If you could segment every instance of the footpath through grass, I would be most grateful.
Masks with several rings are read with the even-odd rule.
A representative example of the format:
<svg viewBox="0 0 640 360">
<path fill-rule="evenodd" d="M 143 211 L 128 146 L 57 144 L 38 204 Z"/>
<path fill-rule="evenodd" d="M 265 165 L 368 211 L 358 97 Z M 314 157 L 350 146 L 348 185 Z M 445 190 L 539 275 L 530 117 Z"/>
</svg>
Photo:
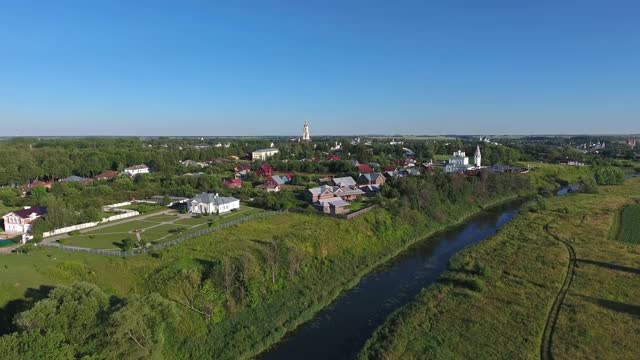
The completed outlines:
<svg viewBox="0 0 640 360">
<path fill-rule="evenodd" d="M 398 311 L 374 334 L 360 354 L 360 359 L 439 359 L 462 358 L 486 359 L 505 358 L 539 358 L 542 337 L 549 312 L 566 274 L 569 257 L 565 247 L 545 233 L 544 224 L 550 224 L 550 232 L 572 245 L 577 255 L 576 274 L 561 308 L 557 323 L 551 334 L 553 357 L 560 359 L 595 358 L 640 358 L 640 350 L 640 246 L 610 239 L 608 235 L 616 213 L 631 201 L 640 197 L 640 179 L 633 179 L 620 186 L 601 188 L 601 194 L 579 194 L 548 199 L 545 208 L 537 213 L 525 213 L 514 220 L 495 236 L 456 255 L 451 261 L 450 269 L 437 283 L 423 290 L 416 300 Z"/>
</svg>

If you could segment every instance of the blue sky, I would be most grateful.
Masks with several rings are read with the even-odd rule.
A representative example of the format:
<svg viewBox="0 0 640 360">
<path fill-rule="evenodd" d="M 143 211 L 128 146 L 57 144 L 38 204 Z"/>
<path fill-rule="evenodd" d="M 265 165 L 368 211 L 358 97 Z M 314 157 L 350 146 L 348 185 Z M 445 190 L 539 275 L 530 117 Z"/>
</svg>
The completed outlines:
<svg viewBox="0 0 640 360">
<path fill-rule="evenodd" d="M 37 1 L 0 1 L 0 136 L 31 135 L 284 135 L 300 133 L 304 119 L 309 119 L 312 134 L 364 134 L 369 133 L 428 134 L 640 133 L 640 2 L 623 0 L 583 1 L 455 1 L 189 1 L 115 1 Z"/>
</svg>

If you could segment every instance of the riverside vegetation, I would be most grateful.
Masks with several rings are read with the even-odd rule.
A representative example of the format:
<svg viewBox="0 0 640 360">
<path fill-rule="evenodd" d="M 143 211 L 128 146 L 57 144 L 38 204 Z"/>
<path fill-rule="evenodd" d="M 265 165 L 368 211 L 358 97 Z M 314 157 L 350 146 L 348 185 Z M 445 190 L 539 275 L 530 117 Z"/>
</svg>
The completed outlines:
<svg viewBox="0 0 640 360">
<path fill-rule="evenodd" d="M 533 203 L 495 236 L 459 253 L 451 259 L 449 269 L 437 283 L 427 288 L 410 304 L 397 311 L 374 334 L 360 354 L 359 359 L 473 358 L 477 359 L 554 357 L 563 359 L 592 358 L 638 358 L 640 351 L 637 346 L 640 341 L 640 303 L 640 247 L 628 239 L 627 234 L 636 234 L 640 217 L 635 203 L 640 197 L 640 179 L 629 179 L 622 185 L 601 187 L 597 195 L 585 193 L 547 199 Z M 552 306 L 567 275 L 570 258 L 562 241 L 575 250 L 575 272 L 554 324 L 545 332 Z M 624 208 L 619 241 L 609 236 L 617 214 Z M 549 354 L 540 352 L 546 336 L 549 340 Z"/>
<path fill-rule="evenodd" d="M 466 178 L 444 174 L 407 178 L 389 184 L 376 200 L 382 206 L 361 217 L 347 221 L 306 213 L 292 213 L 254 221 L 201 237 L 152 255 L 123 259 L 29 247 L 27 253 L 2 257 L 0 303 L 6 335 L 0 338 L 0 358 L 32 358 L 44 353 L 62 359 L 94 354 L 99 358 L 144 358 L 152 356 L 171 358 L 249 358 L 268 348 L 285 334 L 328 304 L 343 290 L 356 284 L 360 277 L 414 242 L 479 212 L 484 207 L 557 186 L 558 181 L 573 181 L 583 171 L 577 169 L 561 180 L 555 169 L 540 168 L 529 175 L 482 173 L 479 177 Z M 55 304 L 71 302 L 83 319 L 72 320 L 76 313 Z"/>
</svg>

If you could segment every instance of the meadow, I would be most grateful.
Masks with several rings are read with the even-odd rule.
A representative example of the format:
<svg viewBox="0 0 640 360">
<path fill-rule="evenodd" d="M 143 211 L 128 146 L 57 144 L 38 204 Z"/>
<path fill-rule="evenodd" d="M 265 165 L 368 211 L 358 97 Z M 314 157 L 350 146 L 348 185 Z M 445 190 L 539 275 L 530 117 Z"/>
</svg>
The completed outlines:
<svg viewBox="0 0 640 360">
<path fill-rule="evenodd" d="M 622 212 L 620 221 L 621 221 L 620 227 L 618 235 L 618 239 L 625 242 L 636 244 L 640 243 L 640 204 L 633 204 L 625 207 Z"/>
<path fill-rule="evenodd" d="M 578 194 L 547 199 L 543 208 L 533 212 L 525 211 L 493 237 L 459 253 L 451 260 L 449 269 L 436 284 L 427 288 L 410 304 L 397 311 L 374 334 L 360 354 L 359 359 L 475 358 L 480 359 L 507 358 L 540 358 L 543 340 L 549 338 L 552 357 L 565 359 L 588 358 L 637 358 L 640 354 L 640 324 L 637 320 L 640 315 L 640 249 L 637 245 L 613 240 L 608 236 L 617 212 L 638 198 L 640 193 L 640 179 L 633 179 L 620 186 L 602 187 L 599 194 Z M 570 245 L 576 252 L 575 271 L 554 326 L 545 329 L 554 302 L 565 279 L 570 260 L 567 249 L 561 240 Z"/>
</svg>

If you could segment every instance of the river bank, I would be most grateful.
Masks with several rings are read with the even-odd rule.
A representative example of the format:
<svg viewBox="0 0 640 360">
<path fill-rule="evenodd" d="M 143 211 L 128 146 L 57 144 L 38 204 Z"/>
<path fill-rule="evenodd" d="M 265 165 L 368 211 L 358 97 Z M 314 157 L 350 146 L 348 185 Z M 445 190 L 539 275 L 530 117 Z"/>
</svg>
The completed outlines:
<svg viewBox="0 0 640 360">
<path fill-rule="evenodd" d="M 273 359 L 349 359 L 354 357 L 375 328 L 381 324 L 391 312 L 412 300 L 422 288 L 435 280 L 446 268 L 449 258 L 462 248 L 480 241 L 493 234 L 516 215 L 523 200 L 515 200 L 485 210 L 462 223 L 448 228 L 413 244 L 399 254 L 362 277 L 354 287 L 341 293 L 333 302 L 316 314 L 314 318 L 286 336 L 279 344 L 259 357 L 264 360 Z"/>
<path fill-rule="evenodd" d="M 600 194 L 579 194 L 548 199 L 545 209 L 518 217 L 492 238 L 457 254 L 451 261 L 453 266 L 437 283 L 427 288 L 412 302 L 392 315 L 374 334 L 359 355 L 359 359 L 456 358 L 539 358 L 549 313 L 566 274 L 570 259 L 564 245 L 556 237 L 572 245 L 576 252 L 578 265 L 574 282 L 568 290 L 555 326 L 549 333 L 552 357 L 572 358 L 621 356 L 633 358 L 639 355 L 633 344 L 637 344 L 640 326 L 633 316 L 640 315 L 636 302 L 640 279 L 626 276 L 625 272 L 635 270 L 640 262 L 640 254 L 635 246 L 611 240 L 607 237 L 616 210 L 638 195 L 640 181 L 633 179 L 620 186 L 602 188 Z"/>
</svg>

